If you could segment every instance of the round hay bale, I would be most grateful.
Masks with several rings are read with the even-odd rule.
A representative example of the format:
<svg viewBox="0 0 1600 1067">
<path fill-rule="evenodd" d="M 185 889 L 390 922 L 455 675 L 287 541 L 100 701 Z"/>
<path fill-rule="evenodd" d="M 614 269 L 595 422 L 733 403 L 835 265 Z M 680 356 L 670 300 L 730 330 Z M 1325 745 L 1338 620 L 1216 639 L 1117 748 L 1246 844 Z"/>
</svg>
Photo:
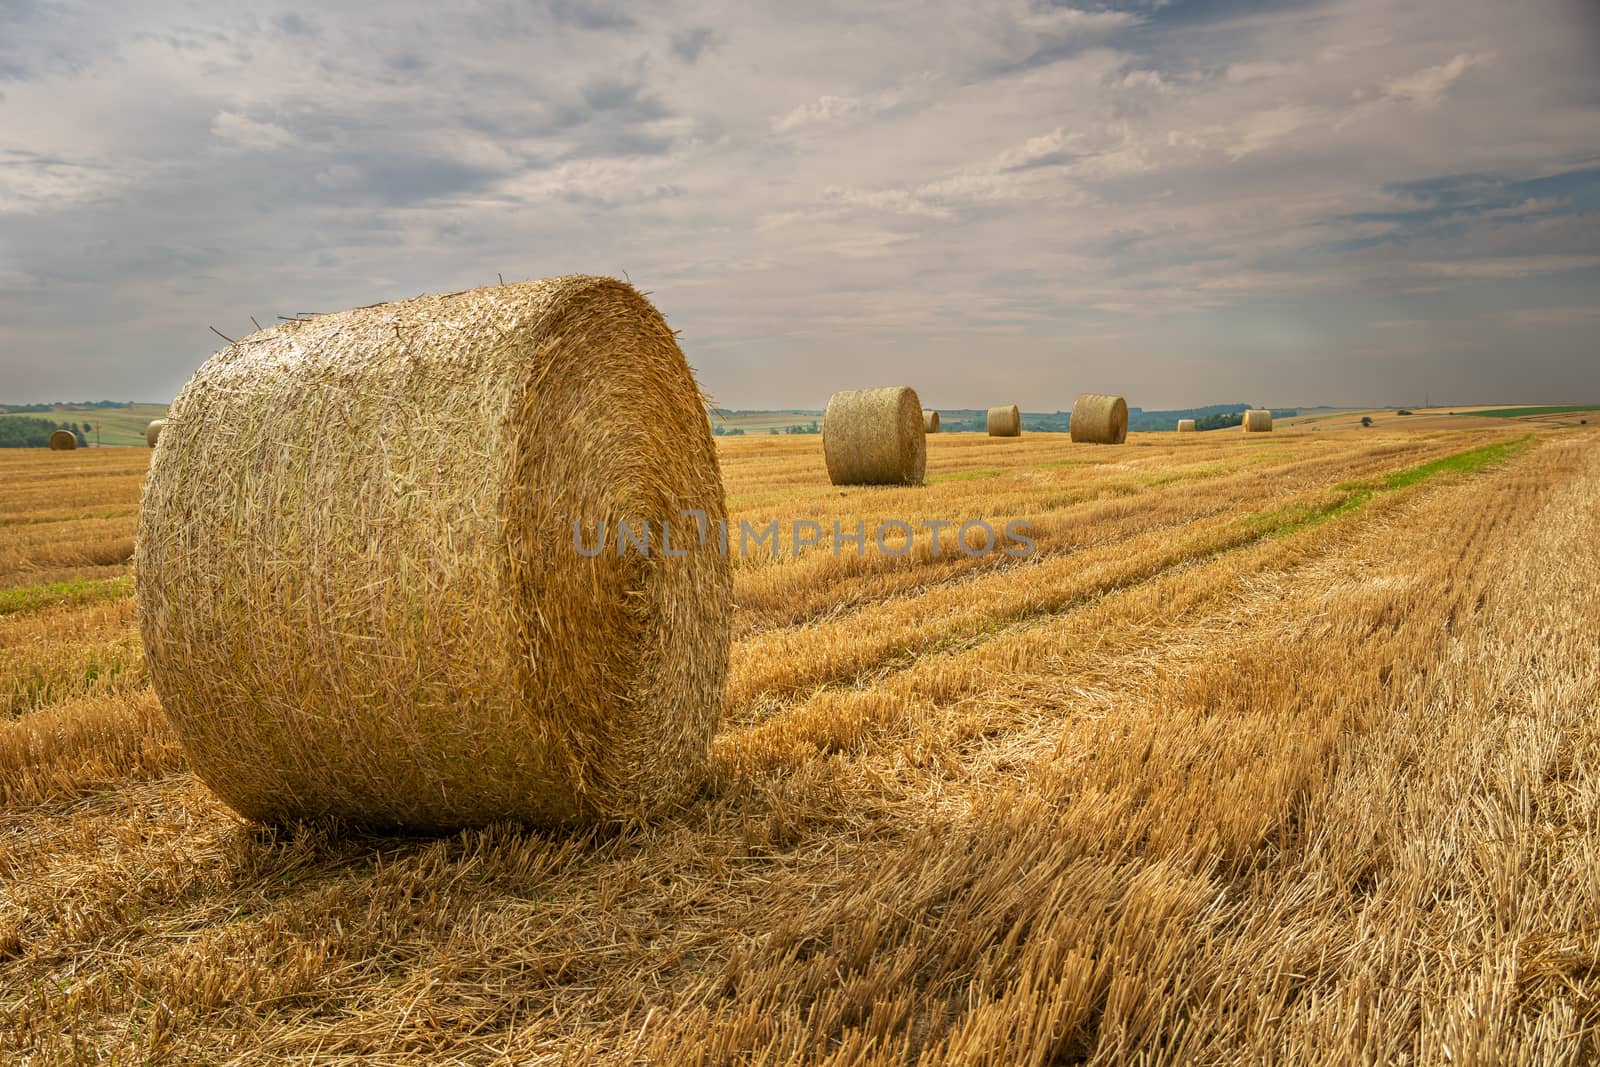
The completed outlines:
<svg viewBox="0 0 1600 1067">
<path fill-rule="evenodd" d="M 1104 444 L 1121 444 L 1126 440 L 1128 421 L 1128 407 L 1122 396 L 1095 394 L 1082 394 L 1074 403 L 1070 423 L 1071 441 Z"/>
<path fill-rule="evenodd" d="M 154 687 L 196 773 L 237 812 L 268 823 L 331 815 L 368 828 L 432 832 L 508 819 L 545 826 L 645 818 L 683 800 L 703 777 L 722 698 L 730 635 L 731 571 L 716 534 L 726 503 L 702 395 L 666 321 L 636 289 L 612 279 L 572 276 L 409 300 L 285 323 L 228 346 L 200 368 L 175 401 L 145 484 L 134 564 L 141 631 Z M 621 533 L 619 521 L 647 537 L 648 555 Z"/>
<path fill-rule="evenodd" d="M 916 392 L 907 386 L 838 391 L 831 396 L 823 420 L 823 448 L 830 482 L 835 485 L 919 485 L 923 483 L 926 455 L 924 421 Z"/>
<path fill-rule="evenodd" d="M 940 432 L 940 416 L 938 411 L 934 410 L 923 410 L 924 429 L 925 433 L 931 434 Z"/>
<path fill-rule="evenodd" d="M 147 427 L 146 434 L 147 446 L 151 448 L 155 447 L 158 439 L 165 425 L 165 419 L 158 419 L 150 422 Z"/>
<path fill-rule="evenodd" d="M 1248 433 L 1257 432 L 1270 432 L 1272 428 L 1272 416 L 1270 410 L 1257 410 L 1253 409 L 1245 411 L 1242 418 L 1242 431 Z"/>
<path fill-rule="evenodd" d="M 77 437 L 72 431 L 65 429 L 57 429 L 49 436 L 48 445 L 51 450 L 75 450 L 78 446 Z"/>
<path fill-rule="evenodd" d="M 1016 404 L 988 408 L 987 417 L 987 431 L 989 436 L 998 437 L 1013 437 L 1021 435 L 1020 412 Z"/>
<path fill-rule="evenodd" d="M 1196 432 L 1196 420 L 1192 419 L 1179 419 L 1176 428 L 1177 432 Z"/>
</svg>

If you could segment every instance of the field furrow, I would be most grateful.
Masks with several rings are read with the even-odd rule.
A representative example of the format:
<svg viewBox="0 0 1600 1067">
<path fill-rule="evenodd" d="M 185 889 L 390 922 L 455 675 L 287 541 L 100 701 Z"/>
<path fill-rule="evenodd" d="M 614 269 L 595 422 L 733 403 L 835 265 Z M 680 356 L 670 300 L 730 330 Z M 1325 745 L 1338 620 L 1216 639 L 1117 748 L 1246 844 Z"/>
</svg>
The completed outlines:
<svg viewBox="0 0 1600 1067">
<path fill-rule="evenodd" d="M 737 569 L 739 611 L 727 716 L 702 794 L 658 825 L 572 835 L 496 826 L 433 840 L 367 838 L 320 825 L 268 829 L 241 823 L 192 776 L 144 678 L 128 579 L 44 580 L 47 541 L 8 541 L 0 594 L 0 871 L 0 1058 L 22 1062 L 461 1062 L 959 1064 L 1515 1061 L 1578 1064 L 1600 1058 L 1596 820 L 1600 804 L 1600 541 L 1600 451 L 1589 433 L 1351 432 L 1135 437 L 1125 449 L 1098 449 L 1039 434 L 1011 442 L 953 435 L 935 443 L 926 490 L 846 490 L 826 486 L 815 437 L 721 442 L 734 519 L 1029 518 L 1041 533 L 1034 559 L 843 559 L 815 550 Z M 91 523 L 106 546 L 130 535 L 138 474 L 91 452 L 71 462 L 115 468 L 102 496 L 0 508 L 12 531 Z"/>
</svg>

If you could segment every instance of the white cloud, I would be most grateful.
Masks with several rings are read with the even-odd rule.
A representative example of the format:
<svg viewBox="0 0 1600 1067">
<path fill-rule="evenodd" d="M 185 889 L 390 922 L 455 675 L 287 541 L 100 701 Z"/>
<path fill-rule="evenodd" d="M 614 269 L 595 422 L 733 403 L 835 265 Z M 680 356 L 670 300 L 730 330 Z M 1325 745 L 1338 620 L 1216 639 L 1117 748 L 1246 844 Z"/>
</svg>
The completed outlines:
<svg viewBox="0 0 1600 1067">
<path fill-rule="evenodd" d="M 1507 207 L 1494 209 L 1484 212 L 1485 217 L 1494 218 L 1524 218 L 1562 211 L 1570 206 L 1566 200 L 1555 197 L 1545 197 L 1541 198 L 1531 198 Z"/>
<path fill-rule="evenodd" d="M 1122 88 L 1133 90 L 1149 90 L 1159 92 L 1169 88 L 1159 71 L 1151 69 L 1132 70 L 1124 75 L 1119 83 Z"/>
<path fill-rule="evenodd" d="M 318 172 L 314 179 L 318 186 L 330 190 L 349 189 L 358 186 L 365 178 L 363 169 L 348 163 L 335 163 Z"/>
<path fill-rule="evenodd" d="M 73 205 L 102 199 L 132 177 L 111 165 L 88 162 L 75 162 L 38 156 L 22 151 L 0 149 L 0 215 L 42 214 L 58 211 Z"/>
<path fill-rule="evenodd" d="M 1544 255 L 1436 262 L 1419 264 L 1420 269 L 1449 278 L 1470 279 L 1474 280 L 1519 278 L 1577 270 L 1600 268 L 1600 256 Z"/>
<path fill-rule="evenodd" d="M 798 106 L 774 121 L 774 128 L 779 131 L 787 131 L 810 125 L 832 122 L 848 116 L 858 115 L 867 110 L 866 104 L 858 97 L 825 95 L 812 102 Z"/>
<path fill-rule="evenodd" d="M 670 180 L 676 165 L 671 158 L 638 157 L 631 158 L 571 160 L 546 169 L 512 175 L 493 184 L 489 194 L 498 202 L 536 205 L 560 199 L 579 200 L 616 207 L 658 199 L 671 194 Z"/>
<path fill-rule="evenodd" d="M 1459 381 L 1495 382 L 1489 354 L 1506 341 L 1484 326 L 1447 335 L 1456 290 L 1473 286 L 1472 314 L 1512 328 L 1516 300 L 1571 307 L 1600 232 L 1581 195 L 1518 183 L 1594 165 L 1592 54 L 1557 0 L 1417 0 L 1263 4 L 1220 14 L 1142 4 L 1137 15 L 1005 0 L 805 10 L 762 0 L 733 9 L 679 0 L 610 16 L 551 19 L 539 7 L 464 0 L 445 16 L 422 0 L 393 0 L 384 14 L 322 8 L 313 23 L 279 0 L 248 9 L 156 0 L 105 12 L 48 7 L 53 23 L 24 45 L 32 76 L 8 83 L 0 187 L 5 261 L 18 267 L 0 279 L 0 351 L 39 351 L 29 368 L 3 368 L 13 390 L 58 393 L 73 352 L 118 351 L 97 366 L 110 392 L 153 396 L 177 386 L 207 350 L 181 324 L 350 304 L 509 277 L 589 270 L 628 274 L 657 294 L 709 386 L 733 404 L 818 402 L 816 381 L 861 369 L 928 382 L 930 403 L 965 403 L 971 349 L 985 351 L 994 386 L 1069 393 L 1098 367 L 1115 366 L 1118 389 L 1148 407 L 1178 394 L 1265 399 L 1270 385 L 1308 399 L 1361 401 L 1368 383 L 1344 373 L 1344 355 L 1372 341 L 1370 322 L 1432 322 L 1407 360 L 1462 359 Z M 71 337 L 56 326 L 89 288 L 106 297 Z M 1551 354 L 1589 324 L 1572 318 L 1539 331 Z M 716 26 L 697 53 L 685 33 Z M 1413 331 L 1384 328 L 1398 351 Z"/>
<path fill-rule="evenodd" d="M 1472 67 L 1488 62 L 1489 55 L 1461 53 L 1443 64 L 1426 68 L 1384 83 L 1382 92 L 1387 99 L 1409 104 L 1418 111 L 1433 111 L 1438 109 L 1449 89 Z"/>
<path fill-rule="evenodd" d="M 1511 312 L 1508 317 L 1515 324 L 1550 327 L 1591 326 L 1600 322 L 1600 306 L 1589 305 L 1587 306 L 1566 306 L 1522 309 Z"/>
<path fill-rule="evenodd" d="M 1047 161 L 1056 160 L 1064 161 L 1074 147 L 1084 144 L 1084 136 L 1080 133 L 1067 131 L 1064 127 L 1058 126 L 1047 133 L 1029 138 L 1016 148 L 1007 150 L 1000 156 L 999 165 L 1005 169 L 1025 167 Z"/>
<path fill-rule="evenodd" d="M 1326 121 L 1326 114 L 1318 109 L 1301 105 L 1286 105 L 1259 112 L 1238 126 L 1235 131 L 1238 138 L 1226 151 L 1231 160 L 1239 160 L 1272 146 L 1300 131 Z"/>
<path fill-rule="evenodd" d="M 1270 60 L 1239 62 L 1229 64 L 1224 75 L 1227 81 L 1234 83 L 1246 83 L 1274 79 L 1302 70 L 1301 64 Z"/>
<path fill-rule="evenodd" d="M 1040 7 L 1032 4 L 1023 4 L 1018 19 L 1022 26 L 1037 33 L 1052 35 L 1104 34 L 1136 24 L 1141 19 L 1136 13 L 1105 10 L 1097 11 L 1055 6 Z"/>
<path fill-rule="evenodd" d="M 240 148 L 268 150 L 290 147 L 295 143 L 295 138 L 289 131 L 275 124 L 259 121 L 235 112 L 224 110 L 217 113 L 212 122 L 211 129 L 213 136 Z"/>
</svg>

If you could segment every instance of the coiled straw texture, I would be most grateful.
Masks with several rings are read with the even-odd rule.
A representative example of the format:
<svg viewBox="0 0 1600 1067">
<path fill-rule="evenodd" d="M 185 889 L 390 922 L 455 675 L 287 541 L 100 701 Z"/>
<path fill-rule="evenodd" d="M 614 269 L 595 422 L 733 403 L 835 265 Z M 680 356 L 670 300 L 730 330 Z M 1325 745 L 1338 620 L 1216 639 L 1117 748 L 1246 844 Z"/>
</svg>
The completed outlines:
<svg viewBox="0 0 1600 1067">
<path fill-rule="evenodd" d="M 823 439 L 825 462 L 832 485 L 922 485 L 926 459 L 924 420 L 916 392 L 907 386 L 839 391 L 831 396 L 823 418 Z"/>
<path fill-rule="evenodd" d="M 1126 441 L 1128 422 L 1128 408 L 1124 398 L 1116 395 L 1082 394 L 1074 403 L 1070 423 L 1071 441 L 1104 444 L 1122 444 Z"/>
<path fill-rule="evenodd" d="M 732 576 L 714 533 L 702 540 L 683 508 L 704 511 L 711 531 L 726 516 L 723 490 L 702 396 L 665 320 L 633 287 L 611 279 L 571 276 L 398 302 L 281 324 L 227 347 L 198 370 L 170 409 L 145 487 L 136 552 L 137 603 L 153 684 L 197 774 L 240 814 L 270 822 L 330 815 L 368 827 L 433 832 L 505 819 L 548 825 L 647 818 L 680 801 L 701 781 L 719 712 L 728 651 Z M 619 551 L 618 523 L 648 529 L 652 552 Z M 605 523 L 605 549 L 591 559 L 577 551 L 575 521 L 592 549 Z M 672 554 L 659 543 L 668 522 Z"/>
<path fill-rule="evenodd" d="M 989 436 L 1000 437 L 1009 437 L 1020 436 L 1021 432 L 1020 412 L 1016 404 L 988 408 L 987 416 L 987 431 Z"/>
</svg>

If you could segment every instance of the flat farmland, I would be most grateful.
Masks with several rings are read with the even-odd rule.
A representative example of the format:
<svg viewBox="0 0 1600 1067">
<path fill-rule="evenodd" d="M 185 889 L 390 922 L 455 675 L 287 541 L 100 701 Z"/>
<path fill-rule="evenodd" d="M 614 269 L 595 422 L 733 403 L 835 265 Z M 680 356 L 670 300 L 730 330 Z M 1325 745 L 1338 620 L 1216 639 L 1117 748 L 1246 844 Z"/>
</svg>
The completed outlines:
<svg viewBox="0 0 1600 1067">
<path fill-rule="evenodd" d="M 132 596 L 133 535 L 148 449 L 0 452 L 0 1039 L 0 1062 L 917 1064 L 1482 1062 L 1588 1063 L 1600 1052 L 1600 427 L 1538 428 L 1509 419 L 1489 428 L 1132 434 L 1122 447 L 1074 444 L 1063 434 L 930 436 L 923 488 L 830 487 L 816 435 L 721 438 L 718 446 L 733 524 L 780 535 L 738 561 L 726 709 L 705 788 L 680 813 L 651 826 L 566 835 L 498 825 L 431 840 L 353 836 L 323 824 L 268 829 L 240 821 L 189 773 L 146 677 Z M 1031 553 L 962 551 L 960 525 L 1024 529 Z M 908 552 L 878 551 L 874 533 L 890 519 L 914 531 Z M 796 528 L 824 536 L 795 552 Z"/>
<path fill-rule="evenodd" d="M 126 404 L 108 408 L 77 404 L 58 404 L 43 412 L 26 411 L 9 414 L 0 412 L 0 419 L 15 418 L 45 420 L 53 423 L 88 424 L 96 430 L 86 435 L 89 445 L 101 444 L 108 447 L 116 446 L 146 448 L 146 431 L 149 421 L 165 417 L 167 405 L 155 404 Z"/>
</svg>

